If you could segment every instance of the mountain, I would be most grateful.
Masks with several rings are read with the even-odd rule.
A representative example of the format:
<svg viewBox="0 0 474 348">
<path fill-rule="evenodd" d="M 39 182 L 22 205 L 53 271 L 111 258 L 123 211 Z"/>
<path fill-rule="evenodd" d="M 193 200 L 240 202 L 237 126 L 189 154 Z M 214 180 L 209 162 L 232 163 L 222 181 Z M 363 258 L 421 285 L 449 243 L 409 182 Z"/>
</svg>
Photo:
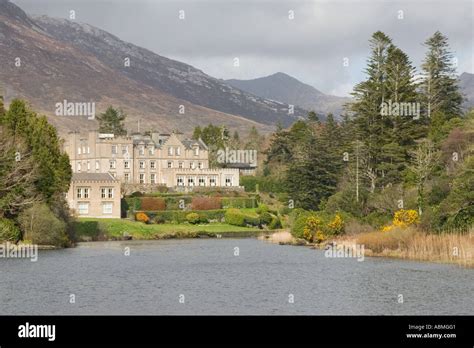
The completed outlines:
<svg viewBox="0 0 474 348">
<path fill-rule="evenodd" d="M 338 97 L 324 94 L 315 88 L 300 81 L 284 73 L 279 72 L 272 75 L 250 80 L 226 80 L 227 83 L 237 88 L 262 97 L 301 107 L 307 110 L 312 110 L 317 113 L 326 114 L 331 112 L 337 117 L 343 112 L 343 105 L 349 101 L 349 98 Z"/>
<path fill-rule="evenodd" d="M 459 81 L 459 85 L 463 94 L 466 99 L 464 103 L 465 108 L 470 108 L 474 107 L 474 74 L 466 73 L 467 72 L 460 74 Z"/>
<path fill-rule="evenodd" d="M 197 125 L 213 124 L 225 124 L 231 128 L 247 132 L 253 125 L 263 131 L 270 131 L 278 121 L 287 126 L 307 113 L 304 109 L 297 108 L 294 115 L 288 115 L 288 105 L 256 96 L 233 87 L 189 65 L 163 57 L 148 50 L 123 41 L 115 36 L 93 26 L 63 19 L 55 19 L 44 16 L 30 17 L 17 6 L 6 0 L 0 0 L 0 84 L 4 86 L 6 102 L 17 96 L 27 99 L 34 108 L 46 114 L 48 118 L 60 131 L 93 129 L 97 127 L 96 121 L 78 116 L 55 116 L 55 104 L 64 101 L 73 102 L 96 102 L 96 113 L 103 112 L 108 105 L 121 106 L 128 115 L 126 126 L 135 130 L 138 119 L 143 127 L 167 131 L 178 129 L 189 132 Z M 126 58 L 130 58 L 130 67 L 124 64 Z M 184 106 L 184 113 L 179 113 L 181 106 Z"/>
</svg>

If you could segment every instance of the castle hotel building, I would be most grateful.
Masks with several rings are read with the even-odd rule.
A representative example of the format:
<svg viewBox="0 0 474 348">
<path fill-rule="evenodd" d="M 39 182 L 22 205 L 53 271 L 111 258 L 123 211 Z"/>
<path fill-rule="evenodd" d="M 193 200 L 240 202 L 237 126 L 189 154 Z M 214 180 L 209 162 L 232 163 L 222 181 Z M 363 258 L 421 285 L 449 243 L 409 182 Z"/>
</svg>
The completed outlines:
<svg viewBox="0 0 474 348">
<path fill-rule="evenodd" d="M 209 150 L 201 139 L 197 140 L 189 139 L 180 133 L 163 134 L 153 133 L 149 135 L 137 134 L 116 137 L 112 134 L 103 134 L 96 132 L 90 132 L 86 135 L 75 132 L 70 132 L 65 140 L 64 149 L 69 156 L 72 169 L 74 175 L 68 195 L 69 204 L 80 216 L 109 217 L 120 217 L 120 203 L 121 185 L 125 193 L 130 193 L 136 191 L 154 191 L 160 186 L 173 187 L 179 190 L 190 190 L 194 187 L 239 187 L 239 170 L 231 168 L 209 168 Z M 95 197 L 92 204 L 91 197 Z M 87 192 L 86 198 L 83 192 Z"/>
</svg>

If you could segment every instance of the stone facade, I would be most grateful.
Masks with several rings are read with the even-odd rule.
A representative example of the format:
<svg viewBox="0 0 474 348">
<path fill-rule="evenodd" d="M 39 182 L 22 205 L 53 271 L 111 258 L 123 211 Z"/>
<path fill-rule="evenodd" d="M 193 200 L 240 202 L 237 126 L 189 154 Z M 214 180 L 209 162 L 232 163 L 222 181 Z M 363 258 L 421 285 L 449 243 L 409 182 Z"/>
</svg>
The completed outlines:
<svg viewBox="0 0 474 348">
<path fill-rule="evenodd" d="M 121 189 L 119 181 L 109 174 L 105 173 L 74 173 L 72 178 L 70 187 L 67 195 L 67 199 L 70 209 L 73 210 L 74 214 L 81 217 L 108 218 L 121 218 Z"/>
<path fill-rule="evenodd" d="M 108 173 L 125 185 L 125 191 L 130 191 L 126 187 L 140 186 L 150 188 L 161 186 L 180 188 L 187 187 L 191 189 L 198 186 L 209 187 L 239 187 L 239 169 L 215 169 L 209 168 L 209 154 L 207 146 L 200 140 L 187 139 L 180 133 L 165 134 L 153 133 L 149 135 L 135 134 L 124 137 L 116 137 L 111 134 L 100 134 L 96 132 L 89 132 L 88 134 L 70 133 L 64 143 L 64 149 L 68 153 L 74 173 Z"/>
</svg>

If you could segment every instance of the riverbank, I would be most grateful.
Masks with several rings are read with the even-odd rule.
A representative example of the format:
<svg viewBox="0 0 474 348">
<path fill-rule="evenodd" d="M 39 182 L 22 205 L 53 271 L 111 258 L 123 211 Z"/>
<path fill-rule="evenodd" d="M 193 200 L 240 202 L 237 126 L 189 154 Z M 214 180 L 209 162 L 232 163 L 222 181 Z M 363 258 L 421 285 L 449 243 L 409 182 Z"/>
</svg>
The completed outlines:
<svg viewBox="0 0 474 348">
<path fill-rule="evenodd" d="M 102 241 L 127 240 L 146 240 L 169 239 L 200 238 L 234 238 L 257 237 L 265 232 L 261 229 L 245 227 L 235 226 L 223 223 L 195 224 L 184 223 L 182 224 L 149 224 L 123 219 L 105 219 L 81 218 L 75 224 L 77 242 Z"/>
<path fill-rule="evenodd" d="M 385 257 L 454 264 L 469 268 L 474 268 L 474 235 L 472 232 L 465 234 L 457 234 L 453 233 L 447 234 L 431 234 L 419 231 L 414 228 L 408 228 L 404 229 L 397 229 L 387 232 L 383 232 L 377 231 L 343 236 L 330 241 L 339 245 L 349 247 L 356 245 L 364 245 L 365 256 L 381 257 Z"/>
</svg>

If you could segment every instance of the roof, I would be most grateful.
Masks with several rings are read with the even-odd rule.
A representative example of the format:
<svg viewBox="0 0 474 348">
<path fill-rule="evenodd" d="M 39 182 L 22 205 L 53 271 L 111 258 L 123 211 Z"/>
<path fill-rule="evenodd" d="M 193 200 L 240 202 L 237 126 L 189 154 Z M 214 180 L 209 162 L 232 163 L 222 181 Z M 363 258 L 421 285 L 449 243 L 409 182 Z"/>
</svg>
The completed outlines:
<svg viewBox="0 0 474 348">
<path fill-rule="evenodd" d="M 107 173 L 73 173 L 72 177 L 72 181 L 117 181 L 111 174 Z"/>
<path fill-rule="evenodd" d="M 229 168 L 244 169 L 256 169 L 257 165 L 253 163 L 226 163 L 225 166 L 225 168 Z"/>
</svg>

